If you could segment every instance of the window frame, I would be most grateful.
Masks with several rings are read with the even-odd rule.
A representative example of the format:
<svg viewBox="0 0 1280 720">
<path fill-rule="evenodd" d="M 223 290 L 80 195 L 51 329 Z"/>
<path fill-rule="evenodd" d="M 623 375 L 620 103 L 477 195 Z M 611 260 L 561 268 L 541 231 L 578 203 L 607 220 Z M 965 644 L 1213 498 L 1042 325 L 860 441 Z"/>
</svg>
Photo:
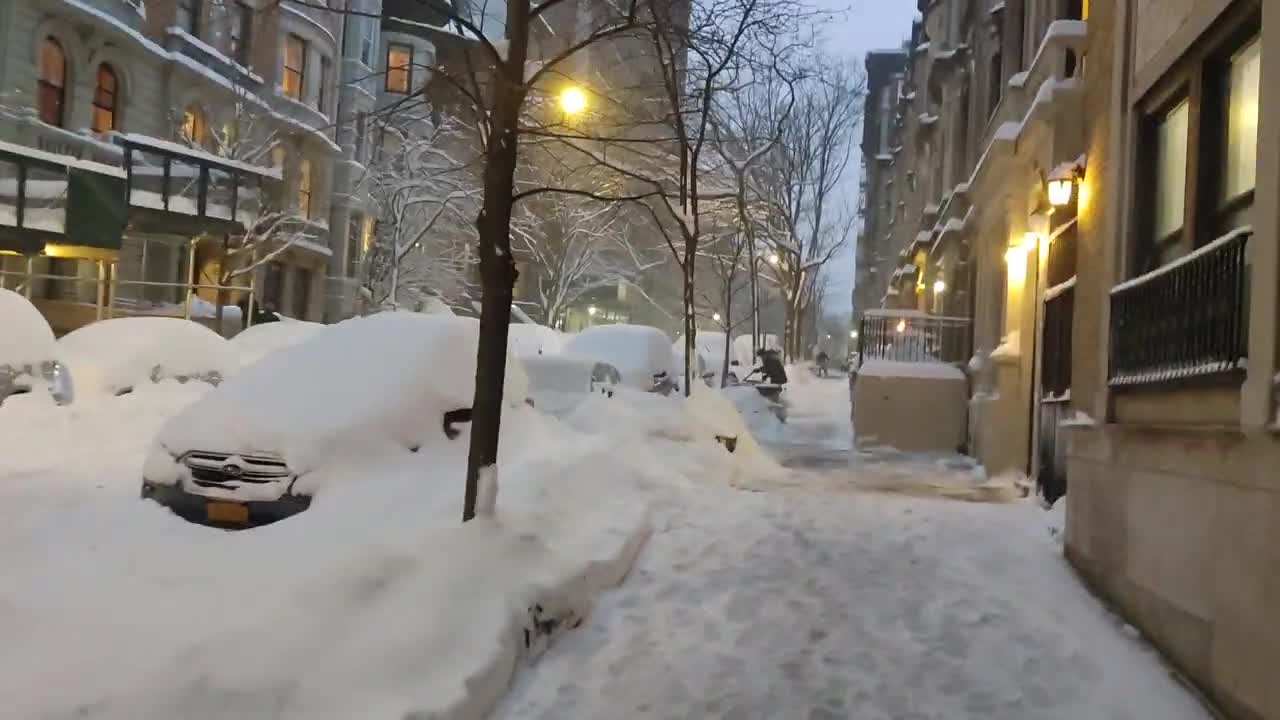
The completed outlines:
<svg viewBox="0 0 1280 720">
<path fill-rule="evenodd" d="M 68 83 L 69 78 L 68 67 L 68 57 L 62 42 L 50 35 L 43 38 L 40 45 L 39 64 L 37 68 L 37 113 L 41 121 L 57 127 L 65 127 Z M 45 52 L 47 48 L 55 48 L 60 64 L 60 77 L 56 78 L 49 77 L 45 65 Z M 50 96 L 56 100 L 54 106 L 48 108 L 45 103 Z"/>
<path fill-rule="evenodd" d="M 413 67 L 415 56 L 415 48 L 410 44 L 398 42 L 387 42 L 386 67 L 384 86 L 384 91 L 389 93 L 407 95 L 411 93 L 413 88 Z M 392 54 L 397 50 L 407 50 L 407 62 L 402 65 L 392 66 Z M 403 72 L 404 77 L 403 90 L 392 87 L 392 80 L 393 70 L 398 73 Z"/>
<path fill-rule="evenodd" d="M 120 82 L 119 73 L 108 63 L 102 62 L 95 69 L 95 82 L 90 126 L 93 131 L 102 134 L 114 131 L 119 128 L 119 110 Z M 99 118 L 105 115 L 109 123 L 105 127 L 99 127 Z M 111 88 L 105 88 L 103 82 L 104 75 L 110 78 Z"/>
<path fill-rule="evenodd" d="M 299 158 L 298 167 L 297 200 L 300 212 L 306 218 L 311 220 L 314 201 L 314 168 L 310 159 L 304 156 Z"/>
<path fill-rule="evenodd" d="M 201 13 L 203 9 L 203 0 L 177 0 L 175 7 L 175 23 L 177 27 L 191 36 L 198 39 L 201 28 Z"/>
<path fill-rule="evenodd" d="M 296 33 L 288 33 L 282 46 L 281 63 L 281 89 L 284 96 L 290 99 L 301 102 L 306 94 L 306 78 L 308 43 L 306 39 Z M 295 42 L 300 55 L 297 68 L 291 66 L 289 57 L 291 46 Z M 291 75 L 295 78 L 296 88 L 296 95 L 290 92 L 290 85 L 288 79 Z"/>
<path fill-rule="evenodd" d="M 232 21 L 228 27 L 229 41 L 231 45 L 228 49 L 229 56 L 236 62 L 247 67 L 249 63 L 249 55 L 252 44 L 252 21 L 253 9 L 242 0 L 228 0 L 227 5 L 231 11 Z M 305 40 L 303 64 L 305 68 Z"/>
<path fill-rule="evenodd" d="M 1220 196 L 1225 174 L 1224 154 L 1229 127 L 1225 120 L 1230 105 L 1224 88 L 1230 83 L 1230 59 L 1261 36 L 1261 10 L 1257 4 L 1245 3 L 1226 14 L 1190 48 L 1180 60 L 1133 105 L 1137 139 L 1131 187 L 1133 242 L 1129 243 L 1127 277 L 1134 277 L 1158 268 L 1217 239 L 1231 230 L 1220 223 L 1225 218 L 1250 212 L 1256 188 L 1222 202 Z M 1156 142 L 1160 119 L 1184 100 L 1188 103 L 1188 129 L 1183 224 L 1179 231 L 1162 238 L 1154 237 L 1156 205 L 1152 194 L 1142 189 L 1155 187 Z M 1176 246 L 1176 253 L 1161 261 L 1162 256 Z"/>
<path fill-rule="evenodd" d="M 328 106 L 330 93 L 328 89 L 332 74 L 333 61 L 327 56 L 320 55 L 319 72 L 320 73 L 318 91 L 316 97 L 316 109 L 327 116 L 328 114 Z"/>
</svg>

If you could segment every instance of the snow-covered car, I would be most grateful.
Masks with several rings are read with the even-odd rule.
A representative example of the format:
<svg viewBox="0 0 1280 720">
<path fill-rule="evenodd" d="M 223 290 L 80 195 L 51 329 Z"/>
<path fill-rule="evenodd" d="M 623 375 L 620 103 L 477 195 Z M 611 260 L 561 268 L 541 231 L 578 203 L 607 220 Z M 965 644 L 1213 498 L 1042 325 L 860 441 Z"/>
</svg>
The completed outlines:
<svg viewBox="0 0 1280 720">
<path fill-rule="evenodd" d="M 291 320 L 282 320 L 252 326 L 235 335 L 230 342 L 237 355 L 240 366 L 246 367 L 275 352 L 307 341 L 326 326 L 319 323 Z"/>
<path fill-rule="evenodd" d="M 163 317 L 129 317 L 92 322 L 62 337 L 57 343 L 59 356 L 74 374 L 78 392 L 83 396 L 92 394 L 114 396 L 130 393 L 140 384 L 175 380 L 181 383 L 194 381 L 216 385 L 240 367 L 235 353 L 228 341 L 201 324 L 187 320 Z"/>
<path fill-rule="evenodd" d="M 543 325 L 528 323 L 513 323 L 509 326 L 508 347 L 510 353 L 522 358 L 537 356 L 556 355 L 561 352 L 562 339 L 560 334 L 552 328 Z"/>
<path fill-rule="evenodd" d="M 624 324 L 611 324 L 587 328 L 568 338 L 562 349 L 562 354 L 605 362 L 613 366 L 620 372 L 622 385 L 648 392 L 669 393 L 674 386 L 670 368 L 672 361 L 670 339 L 659 329 L 648 326 Z"/>
<path fill-rule="evenodd" d="M 694 361 L 690 368 L 694 378 L 699 379 L 706 384 L 713 387 L 718 386 L 717 376 L 706 354 L 700 350 L 695 350 Z M 682 385 L 685 373 L 684 350 L 684 344 L 682 340 L 677 340 L 672 346 L 672 363 L 670 374 L 674 388 L 679 389 Z"/>
<path fill-rule="evenodd" d="M 60 355 L 54 333 L 40 312 L 23 296 L 0 287 L 0 405 L 10 396 L 28 394 L 42 388 L 48 391 L 58 405 L 70 404 L 75 396 L 70 371 L 59 359 Z"/>
<path fill-rule="evenodd" d="M 305 510 L 321 487 L 341 478 L 368 472 L 369 464 L 406 453 L 445 454 L 470 418 L 474 392 L 478 322 L 460 316 L 384 313 L 332 325 L 303 343 L 274 352 L 236 374 L 170 419 L 158 434 L 144 463 L 141 496 L 162 504 L 188 520 L 226 527 L 242 527 L 273 522 Z M 518 360 L 509 357 L 503 397 L 509 406 L 525 406 L 529 382 Z"/>
</svg>

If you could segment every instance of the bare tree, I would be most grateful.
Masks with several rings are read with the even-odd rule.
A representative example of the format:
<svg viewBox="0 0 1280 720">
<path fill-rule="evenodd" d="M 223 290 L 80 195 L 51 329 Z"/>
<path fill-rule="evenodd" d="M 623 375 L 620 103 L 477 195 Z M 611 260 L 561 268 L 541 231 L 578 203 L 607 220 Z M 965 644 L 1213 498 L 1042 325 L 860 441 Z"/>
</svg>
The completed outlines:
<svg viewBox="0 0 1280 720">
<path fill-rule="evenodd" d="M 475 263 L 474 247 L 477 236 L 474 220 L 480 205 L 477 152 L 473 134 L 456 119 L 445 115 L 436 122 L 406 114 L 382 125 L 371 163 L 359 186 L 372 200 L 378 219 L 360 272 L 362 293 L 371 308 L 396 308 L 405 303 L 419 303 L 431 297 L 454 303 L 465 295 Z"/>
<path fill-rule="evenodd" d="M 855 144 L 855 133 L 860 121 L 864 87 L 862 75 L 851 65 L 817 54 L 812 64 L 821 70 L 797 84 L 797 103 L 785 125 L 782 140 L 754 175 L 760 192 L 771 209 L 766 234 L 781 259 L 772 269 L 787 305 L 784 350 L 791 359 L 799 357 L 803 347 L 804 311 L 815 299 L 815 284 L 823 267 L 847 244 L 854 220 L 854 212 L 840 202 L 840 187 Z"/>
</svg>

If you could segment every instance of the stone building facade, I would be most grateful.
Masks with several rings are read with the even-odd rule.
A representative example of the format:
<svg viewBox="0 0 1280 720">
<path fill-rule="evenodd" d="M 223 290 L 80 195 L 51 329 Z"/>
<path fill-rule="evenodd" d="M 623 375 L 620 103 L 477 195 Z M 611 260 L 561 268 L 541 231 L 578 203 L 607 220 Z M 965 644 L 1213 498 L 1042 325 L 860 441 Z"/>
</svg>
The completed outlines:
<svg viewBox="0 0 1280 720">
<path fill-rule="evenodd" d="M 4 260 L 7 287 L 28 266 L 40 277 L 30 290 L 34 301 L 45 310 L 56 330 L 64 332 L 95 318 L 92 306 L 109 284 L 114 314 L 173 314 L 173 306 L 186 306 L 188 283 L 246 288 L 252 284 L 257 301 L 297 318 L 319 320 L 326 318 L 326 279 L 338 265 L 334 252 L 344 252 L 347 227 L 331 198 L 343 195 L 333 169 L 343 150 L 336 142 L 344 15 L 326 10 L 260 0 L 6 0 L 0 3 L 0 27 L 4 40 L 0 57 L 0 140 L 62 156 L 121 167 L 133 161 L 128 222 L 116 247 L 105 253 L 49 253 Z M 298 220 L 290 237 L 303 238 L 280 251 L 264 242 L 257 259 L 271 255 L 252 272 L 227 281 L 220 269 L 221 247 L 243 233 L 250 200 L 287 211 Z M 213 180 L 189 185 L 193 204 L 199 186 L 212 204 L 225 174 L 243 171 L 239 210 L 228 224 L 211 203 L 208 216 L 180 203 L 143 210 L 136 192 L 162 164 L 169 167 L 166 183 L 186 171 L 193 179 L 206 172 Z M 195 294 L 213 302 L 220 293 L 207 286 Z M 235 303 L 244 290 L 221 292 L 223 300 Z M 141 170 L 143 159 L 154 160 L 150 170 Z"/>
</svg>

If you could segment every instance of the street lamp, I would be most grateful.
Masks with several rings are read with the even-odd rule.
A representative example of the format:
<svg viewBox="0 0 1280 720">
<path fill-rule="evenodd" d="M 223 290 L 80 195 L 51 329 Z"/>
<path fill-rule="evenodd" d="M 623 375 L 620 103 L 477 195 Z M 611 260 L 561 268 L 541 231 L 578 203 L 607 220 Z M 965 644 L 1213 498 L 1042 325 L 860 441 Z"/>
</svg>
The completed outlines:
<svg viewBox="0 0 1280 720">
<path fill-rule="evenodd" d="M 587 311 L 589 316 L 594 317 L 597 313 L 599 309 L 593 305 L 588 307 Z"/>
<path fill-rule="evenodd" d="M 769 264 L 776 266 L 780 261 L 778 254 L 774 253 L 768 257 Z"/>
<path fill-rule="evenodd" d="M 713 321 L 719 323 L 721 320 L 721 314 L 717 312 L 715 312 L 712 316 Z"/>
<path fill-rule="evenodd" d="M 854 330 L 851 330 L 849 334 L 851 340 L 855 340 L 859 337 L 858 331 Z"/>
<path fill-rule="evenodd" d="M 559 96 L 559 104 L 561 109 L 566 115 L 573 116 L 582 113 L 587 107 L 587 97 L 583 89 L 577 86 L 568 86 L 562 90 Z"/>
<path fill-rule="evenodd" d="M 900 320 L 896 327 L 896 333 L 904 333 L 906 329 L 906 324 L 905 320 Z"/>
<path fill-rule="evenodd" d="M 933 288 L 934 294 L 937 295 L 944 293 L 946 289 L 946 285 L 945 280 L 939 279 L 934 283 Z"/>
</svg>

